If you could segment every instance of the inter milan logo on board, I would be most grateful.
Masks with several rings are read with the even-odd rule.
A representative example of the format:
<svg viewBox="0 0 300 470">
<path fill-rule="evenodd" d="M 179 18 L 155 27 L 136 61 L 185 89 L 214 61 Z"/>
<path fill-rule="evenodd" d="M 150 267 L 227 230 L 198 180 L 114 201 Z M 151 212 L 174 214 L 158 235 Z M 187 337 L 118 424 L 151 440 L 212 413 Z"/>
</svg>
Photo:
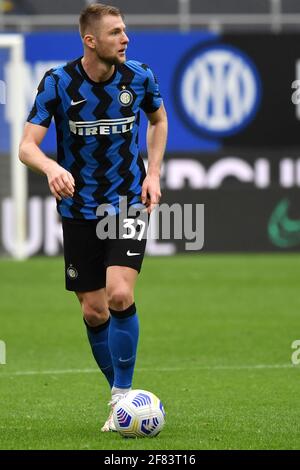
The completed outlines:
<svg viewBox="0 0 300 470">
<path fill-rule="evenodd" d="M 127 90 L 122 90 L 119 95 L 119 101 L 122 105 L 123 106 L 129 106 L 132 104 L 133 100 L 133 96 L 131 92 Z"/>
<path fill-rule="evenodd" d="M 250 123 L 255 116 L 261 100 L 261 85 L 260 78 L 254 64 L 244 52 L 231 46 L 220 44 L 192 50 L 179 66 L 175 82 L 175 94 L 178 111 L 188 126 L 197 132 L 208 134 L 213 137 L 223 137 L 236 134 Z"/>
</svg>

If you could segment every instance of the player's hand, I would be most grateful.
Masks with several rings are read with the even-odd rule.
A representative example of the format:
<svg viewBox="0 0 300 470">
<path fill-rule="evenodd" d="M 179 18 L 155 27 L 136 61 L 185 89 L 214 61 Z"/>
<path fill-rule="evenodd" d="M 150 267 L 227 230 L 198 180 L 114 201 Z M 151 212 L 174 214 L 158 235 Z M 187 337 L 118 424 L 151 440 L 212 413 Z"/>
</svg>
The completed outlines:
<svg viewBox="0 0 300 470">
<path fill-rule="evenodd" d="M 53 160 L 53 163 L 46 173 L 50 190 L 53 195 L 60 201 L 62 198 L 66 198 L 73 197 L 74 193 L 75 183 L 74 179 L 71 173 L 66 170 L 55 162 Z"/>
<path fill-rule="evenodd" d="M 152 212 L 155 207 L 159 202 L 161 197 L 160 185 L 160 181 L 159 176 L 153 176 L 147 175 L 143 183 L 142 187 L 142 191 L 141 198 L 142 202 L 146 207 L 149 214 Z"/>
</svg>

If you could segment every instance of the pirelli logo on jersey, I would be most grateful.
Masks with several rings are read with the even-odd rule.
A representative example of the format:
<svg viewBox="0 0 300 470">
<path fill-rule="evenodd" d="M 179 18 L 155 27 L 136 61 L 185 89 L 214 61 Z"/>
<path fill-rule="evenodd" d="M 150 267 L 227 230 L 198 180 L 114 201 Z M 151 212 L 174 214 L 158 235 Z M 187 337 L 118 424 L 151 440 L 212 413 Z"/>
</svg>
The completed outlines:
<svg viewBox="0 0 300 470">
<path fill-rule="evenodd" d="M 136 117 L 132 116 L 124 118 L 116 119 L 106 119 L 94 121 L 80 121 L 76 122 L 70 120 L 69 123 L 70 131 L 74 134 L 82 136 L 108 135 L 115 134 L 122 134 L 131 131 L 133 128 Z"/>
</svg>

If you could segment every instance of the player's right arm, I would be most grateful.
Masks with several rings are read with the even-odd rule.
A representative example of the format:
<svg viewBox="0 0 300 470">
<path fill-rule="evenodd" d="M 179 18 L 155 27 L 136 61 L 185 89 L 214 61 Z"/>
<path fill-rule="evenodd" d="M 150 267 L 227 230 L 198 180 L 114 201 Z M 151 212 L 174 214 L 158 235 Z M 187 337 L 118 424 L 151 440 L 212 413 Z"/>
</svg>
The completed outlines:
<svg viewBox="0 0 300 470">
<path fill-rule="evenodd" d="M 33 170 L 46 176 L 51 193 L 60 201 L 63 197 L 72 197 L 74 193 L 74 189 L 75 183 L 72 174 L 59 165 L 58 163 L 46 156 L 39 147 L 48 130 L 46 127 L 30 123 L 26 123 L 23 136 L 20 145 L 19 157 L 22 163 L 23 163 Z"/>
</svg>

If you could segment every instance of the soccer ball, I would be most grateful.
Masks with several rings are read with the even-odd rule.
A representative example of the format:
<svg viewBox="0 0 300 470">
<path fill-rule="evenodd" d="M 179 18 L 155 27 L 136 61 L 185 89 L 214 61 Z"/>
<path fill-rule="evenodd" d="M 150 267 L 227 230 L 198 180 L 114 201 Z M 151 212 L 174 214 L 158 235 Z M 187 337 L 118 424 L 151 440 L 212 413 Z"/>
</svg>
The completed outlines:
<svg viewBox="0 0 300 470">
<path fill-rule="evenodd" d="M 165 423 L 165 412 L 162 404 L 158 397 L 149 391 L 141 390 L 132 390 L 114 406 L 113 419 L 117 430 L 123 437 L 154 437 L 161 431 Z"/>
</svg>

